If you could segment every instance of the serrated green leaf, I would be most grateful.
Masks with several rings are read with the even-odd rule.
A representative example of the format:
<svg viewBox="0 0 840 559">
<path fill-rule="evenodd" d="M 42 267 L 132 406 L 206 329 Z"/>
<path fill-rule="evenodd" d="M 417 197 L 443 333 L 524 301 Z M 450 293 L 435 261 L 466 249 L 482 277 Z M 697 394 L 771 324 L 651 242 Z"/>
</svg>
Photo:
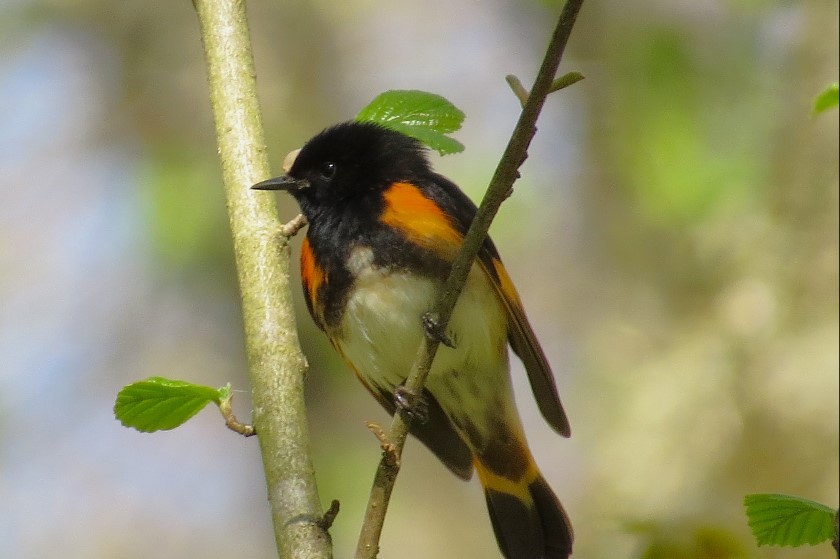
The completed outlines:
<svg viewBox="0 0 840 559">
<path fill-rule="evenodd" d="M 390 123 L 389 127 L 419 140 L 442 155 L 446 155 L 463 151 L 464 147 L 460 142 L 435 130 L 398 123 Z"/>
<path fill-rule="evenodd" d="M 390 90 L 379 95 L 356 115 L 356 120 L 360 122 L 373 122 L 400 132 L 415 138 L 444 155 L 462 151 L 464 146 L 446 135 L 460 129 L 465 114 L 442 96 L 418 90 Z"/>
<path fill-rule="evenodd" d="M 831 84 L 818 95 L 817 96 L 814 101 L 812 111 L 813 114 L 818 114 L 836 106 L 840 103 L 840 85 L 836 82 Z"/>
<path fill-rule="evenodd" d="M 356 120 L 377 122 L 382 124 L 394 122 L 431 128 L 442 133 L 449 133 L 458 130 L 464 118 L 464 114 L 445 98 L 439 95 L 417 90 L 390 90 L 379 95 L 357 115 Z"/>
<path fill-rule="evenodd" d="M 149 378 L 126 386 L 118 393 L 114 409 L 115 416 L 124 426 L 134 428 L 142 432 L 149 432 L 172 429 L 184 423 L 211 402 L 219 403 L 222 396 L 222 390 L 186 382 L 158 377 Z"/>
<path fill-rule="evenodd" d="M 744 502 L 749 525 L 758 544 L 763 545 L 791 546 L 814 545 L 830 540 L 834 535 L 834 517 L 836 512 L 825 505 L 799 497 L 780 494 L 752 494 L 745 497 Z"/>
</svg>

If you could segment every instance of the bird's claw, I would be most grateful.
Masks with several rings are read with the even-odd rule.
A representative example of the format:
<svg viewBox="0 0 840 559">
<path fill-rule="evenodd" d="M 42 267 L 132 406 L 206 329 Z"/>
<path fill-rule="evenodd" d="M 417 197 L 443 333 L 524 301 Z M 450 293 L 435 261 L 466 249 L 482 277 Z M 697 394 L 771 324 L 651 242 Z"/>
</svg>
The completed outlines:
<svg viewBox="0 0 840 559">
<path fill-rule="evenodd" d="M 409 391 L 404 385 L 399 385 L 394 392 L 394 397 L 397 407 L 404 411 L 412 420 L 421 423 L 427 422 L 429 418 L 428 411 L 428 404 L 422 396 Z"/>
<path fill-rule="evenodd" d="M 426 336 L 431 339 L 440 343 L 450 348 L 455 348 L 453 341 L 449 338 L 444 330 L 440 325 L 437 316 L 431 312 L 427 312 L 422 315 L 422 322 Z"/>
</svg>

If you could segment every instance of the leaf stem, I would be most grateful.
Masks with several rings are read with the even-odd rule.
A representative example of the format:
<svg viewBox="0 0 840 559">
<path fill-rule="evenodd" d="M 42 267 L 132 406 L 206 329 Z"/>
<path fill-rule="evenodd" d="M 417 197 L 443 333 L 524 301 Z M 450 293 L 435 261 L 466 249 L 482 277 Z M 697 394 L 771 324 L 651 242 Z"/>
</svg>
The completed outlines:
<svg viewBox="0 0 840 559">
<path fill-rule="evenodd" d="M 431 315 L 436 317 L 438 331 L 445 331 L 458 297 L 499 206 L 507 198 L 518 175 L 518 170 L 527 156 L 527 149 L 536 131 L 535 125 L 551 86 L 583 0 L 567 0 L 560 16 L 538 74 L 506 149 L 497 167 L 487 191 L 454 262 L 449 276 L 439 295 Z M 377 556 L 380 537 L 387 508 L 399 468 L 399 460 L 409 430 L 411 418 L 405 410 L 400 409 L 394 416 L 387 439 L 393 447 L 393 455 L 385 450 L 376 473 L 355 555 L 360 559 L 371 559 Z M 404 387 L 404 392 L 419 394 L 428 375 L 440 341 L 427 336 L 422 341 Z"/>
<path fill-rule="evenodd" d="M 232 410 L 232 394 L 222 400 L 217 404 L 225 421 L 225 424 L 229 429 L 246 437 L 256 435 L 256 431 L 253 425 L 243 423 L 237 420 Z"/>
</svg>

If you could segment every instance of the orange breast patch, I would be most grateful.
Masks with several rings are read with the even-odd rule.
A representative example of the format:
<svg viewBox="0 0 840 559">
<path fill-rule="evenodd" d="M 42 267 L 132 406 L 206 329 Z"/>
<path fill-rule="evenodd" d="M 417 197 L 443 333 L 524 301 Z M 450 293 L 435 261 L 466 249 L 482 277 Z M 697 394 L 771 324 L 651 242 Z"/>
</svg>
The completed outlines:
<svg viewBox="0 0 840 559">
<path fill-rule="evenodd" d="M 301 246 L 301 276 L 303 285 L 312 309 L 318 309 L 317 296 L 320 286 L 325 282 L 326 278 L 324 271 L 317 263 L 308 238 L 305 238 Z"/>
<path fill-rule="evenodd" d="M 434 201 L 425 196 L 417 186 L 407 182 L 393 183 L 384 193 L 385 207 L 380 219 L 383 223 L 397 229 L 410 241 L 435 252 L 449 261 L 454 258 L 463 240 L 463 236 L 453 225 L 450 219 Z"/>
</svg>

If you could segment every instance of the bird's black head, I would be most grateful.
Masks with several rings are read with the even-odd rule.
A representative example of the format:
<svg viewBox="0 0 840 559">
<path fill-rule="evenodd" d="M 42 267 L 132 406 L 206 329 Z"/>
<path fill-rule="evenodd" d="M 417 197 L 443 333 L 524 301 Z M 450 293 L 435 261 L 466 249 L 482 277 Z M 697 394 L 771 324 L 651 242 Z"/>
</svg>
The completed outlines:
<svg viewBox="0 0 840 559">
<path fill-rule="evenodd" d="M 372 123 L 360 123 L 351 121 L 328 128 L 309 140 L 299 152 L 286 175 L 258 183 L 251 188 L 262 190 L 287 190 L 298 200 L 305 215 L 310 219 L 321 211 L 339 208 L 351 200 L 376 199 L 380 192 L 396 181 L 415 181 L 430 172 L 425 149 L 420 142 L 408 136 Z"/>
</svg>

